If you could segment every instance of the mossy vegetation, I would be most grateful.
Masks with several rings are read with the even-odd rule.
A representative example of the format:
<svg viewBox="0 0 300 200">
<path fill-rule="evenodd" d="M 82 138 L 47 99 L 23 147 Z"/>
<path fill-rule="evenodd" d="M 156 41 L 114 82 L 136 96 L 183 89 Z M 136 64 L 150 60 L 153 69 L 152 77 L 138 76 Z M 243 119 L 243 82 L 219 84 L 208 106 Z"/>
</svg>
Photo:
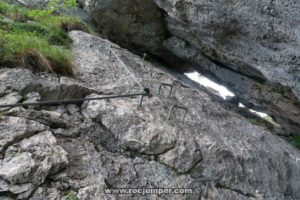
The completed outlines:
<svg viewBox="0 0 300 200">
<path fill-rule="evenodd" d="M 300 148 L 300 136 L 297 136 L 295 135 L 289 138 L 289 139 L 296 147 Z"/>
<path fill-rule="evenodd" d="M 79 200 L 76 195 L 73 191 L 72 191 L 68 192 L 68 194 L 66 196 L 66 200 Z"/>
<path fill-rule="evenodd" d="M 0 2 L 0 67 L 24 67 L 29 68 L 35 72 L 48 72 L 62 74 L 60 75 L 74 76 L 74 68 L 72 55 L 69 49 L 73 41 L 68 37 L 68 31 L 75 30 L 82 30 L 88 32 L 88 27 L 77 18 L 71 15 L 65 16 L 55 13 L 55 5 L 57 5 L 58 1 L 51 1 L 49 9 L 44 10 L 30 9 L 21 7 L 1 1 Z M 69 7 L 76 5 L 72 0 L 68 0 L 69 4 Z"/>
<path fill-rule="evenodd" d="M 267 120 L 269 119 L 263 118 L 248 118 L 247 120 L 252 124 L 258 126 L 263 127 L 271 131 L 275 131 L 273 130 L 278 126 L 279 126 L 278 124 L 274 122 L 272 118 L 270 117 L 272 120 L 272 121 Z"/>
<path fill-rule="evenodd" d="M 260 119 L 248 119 L 248 120 L 251 124 L 259 126 L 263 126 L 264 124 L 264 122 Z"/>
<path fill-rule="evenodd" d="M 272 89 L 272 92 L 280 94 L 285 94 L 283 93 L 287 90 L 285 88 L 279 85 L 274 85 Z"/>
</svg>

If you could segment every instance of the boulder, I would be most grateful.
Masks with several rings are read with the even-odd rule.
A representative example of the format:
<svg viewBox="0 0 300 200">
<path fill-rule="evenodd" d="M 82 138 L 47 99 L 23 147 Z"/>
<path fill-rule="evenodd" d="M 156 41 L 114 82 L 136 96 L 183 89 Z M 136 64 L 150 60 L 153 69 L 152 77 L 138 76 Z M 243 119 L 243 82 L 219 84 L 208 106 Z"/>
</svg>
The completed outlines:
<svg viewBox="0 0 300 200">
<path fill-rule="evenodd" d="M 136 48 L 142 51 L 148 51 L 157 52 L 161 51 L 161 41 L 167 38 L 168 32 L 164 18 L 164 13 L 155 4 L 152 0 L 146 0 L 142 1 L 136 0 L 125 0 L 121 1 L 117 0 L 101 1 L 96 1 L 79 1 L 84 8 L 88 12 L 95 23 L 96 29 L 105 37 L 109 38 L 114 42 L 127 47 Z"/>
</svg>

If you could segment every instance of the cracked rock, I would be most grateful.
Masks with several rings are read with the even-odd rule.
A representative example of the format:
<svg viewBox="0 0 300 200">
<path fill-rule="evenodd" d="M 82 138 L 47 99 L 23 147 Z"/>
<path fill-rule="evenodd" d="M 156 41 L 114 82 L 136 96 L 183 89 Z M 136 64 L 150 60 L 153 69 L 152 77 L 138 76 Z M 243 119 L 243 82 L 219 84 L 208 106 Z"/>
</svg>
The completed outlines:
<svg viewBox="0 0 300 200">
<path fill-rule="evenodd" d="M 25 138 L 28 137 L 32 136 L 36 134 L 44 131 L 48 129 L 48 127 L 35 121 L 29 120 L 23 118 L 17 117 L 7 117 L 5 116 L 0 118 L 0 153 L 3 153 L 8 146 L 20 141 Z"/>
<path fill-rule="evenodd" d="M 61 147 L 57 145 L 55 138 L 50 131 L 45 131 L 23 140 L 9 147 L 6 152 L 4 160 L 0 163 L 0 179 L 5 183 L 4 186 L 7 185 L 7 188 L 2 188 L 2 191 L 9 191 L 13 193 L 18 194 L 29 190 L 43 183 L 48 175 L 57 173 L 61 169 L 65 167 L 68 163 L 67 154 Z M 12 190 L 11 188 L 17 188 L 16 190 Z"/>
<path fill-rule="evenodd" d="M 34 120 L 51 128 L 66 128 L 68 125 L 68 121 L 62 118 L 62 114 L 54 111 L 42 110 L 35 110 L 31 109 L 27 110 L 21 107 L 16 107 L 6 112 L 6 115 L 12 116 L 21 117 L 25 118 L 29 120 Z"/>
<path fill-rule="evenodd" d="M 167 121 L 162 113 L 153 114 L 151 110 L 136 110 L 136 99 L 129 99 L 127 100 L 99 101 L 92 101 L 86 104 L 86 108 L 84 110 L 85 115 L 93 119 L 100 120 L 105 127 L 109 129 L 116 138 L 119 139 L 124 146 L 132 150 L 147 154 L 160 154 L 174 147 L 176 142 L 177 130 Z M 161 125 L 157 125 L 157 122 L 161 122 Z"/>
<path fill-rule="evenodd" d="M 189 138 L 186 138 L 179 140 L 174 148 L 170 150 L 163 154 L 159 155 L 159 161 L 171 167 L 176 169 L 177 171 L 181 173 L 185 173 L 192 169 L 202 158 L 201 152 L 197 144 L 193 139 Z"/>
<path fill-rule="evenodd" d="M 11 93 L 1 98 L 0 99 L 0 105 L 14 104 L 19 102 L 22 98 L 18 93 Z M 0 108 L 0 111 L 3 111 L 9 109 L 7 108 Z"/>
</svg>

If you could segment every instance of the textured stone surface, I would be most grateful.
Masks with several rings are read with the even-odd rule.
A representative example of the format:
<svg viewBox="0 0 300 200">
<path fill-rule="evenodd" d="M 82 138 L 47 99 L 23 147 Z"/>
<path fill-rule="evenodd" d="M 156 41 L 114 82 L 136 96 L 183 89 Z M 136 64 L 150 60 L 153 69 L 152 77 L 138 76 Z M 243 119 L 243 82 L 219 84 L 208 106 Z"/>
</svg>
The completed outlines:
<svg viewBox="0 0 300 200">
<path fill-rule="evenodd" d="M 35 134 L 43 131 L 47 129 L 47 127 L 35 121 L 27 120 L 23 118 L 15 117 L 2 117 L 0 120 L 0 152 L 3 153 L 8 146 L 16 142 L 17 142 L 26 137 L 29 137 Z"/>
<path fill-rule="evenodd" d="M 111 0 L 109 1 L 79 1 L 83 6 L 91 15 L 96 25 L 96 29 L 103 35 L 108 38 L 113 39 L 113 41 L 127 47 L 136 48 L 145 51 L 151 50 L 152 52 L 161 51 L 161 41 L 165 39 L 168 35 L 168 31 L 165 23 L 163 14 L 159 8 L 155 4 L 152 0 L 146 0 L 142 1 L 136 0 L 125 0 L 121 1 L 117 0 Z"/>
<path fill-rule="evenodd" d="M 148 140 L 159 131 L 152 132 L 151 130 L 162 129 L 172 137 L 171 130 L 175 128 L 176 138 L 176 145 L 159 156 L 161 162 L 180 172 L 190 171 L 193 178 L 207 179 L 212 184 L 208 193 L 212 199 L 225 198 L 239 199 L 242 195 L 245 199 L 258 199 L 262 198 L 269 199 L 279 199 L 294 198 L 298 198 L 297 179 L 287 171 L 293 168 L 294 173 L 299 173 L 298 162 L 299 151 L 295 149 L 283 140 L 271 134 L 240 119 L 224 109 L 203 92 L 195 90 L 179 82 L 175 78 L 156 68 L 140 65 L 141 59 L 124 52 L 122 57 L 134 72 L 138 80 L 143 80 L 142 84 L 152 89 L 153 96 L 145 100 L 142 108 L 138 108 L 138 99 L 127 99 L 100 101 L 91 101 L 81 107 L 85 116 L 101 123 L 114 135 L 116 139 L 121 141 L 121 147 L 133 150 L 143 154 L 147 154 L 152 145 L 161 148 L 166 146 L 163 132 L 156 139 Z M 168 112 L 172 104 L 184 105 L 190 108 L 185 124 L 179 123 L 180 115 L 168 121 Z M 159 87 L 159 82 L 174 83 L 174 93 L 171 98 L 155 95 L 155 90 Z M 72 32 L 72 37 L 76 37 L 78 41 L 81 37 L 87 42 L 86 35 L 79 32 Z M 79 63 L 84 62 L 85 51 L 79 51 L 80 58 Z M 123 184 L 118 177 L 116 184 Z M 172 129 L 165 129 L 171 124 Z M 283 191 L 289 191 L 285 196 Z M 95 42 L 93 36 L 90 41 Z M 76 42 L 75 47 L 80 44 Z M 199 148 L 201 154 L 197 153 Z M 290 154 L 297 155 L 296 158 Z"/>
<path fill-rule="evenodd" d="M 179 63 L 174 56 L 182 59 L 194 66 L 200 71 L 208 73 L 216 80 L 225 84 L 236 93 L 242 102 L 274 115 L 279 124 L 284 127 L 281 134 L 294 134 L 300 131 L 300 99 L 299 34 L 299 11 L 300 3 L 294 0 L 284 1 L 274 1 L 266 0 L 254 2 L 250 0 L 245 1 L 233 0 L 228 1 L 163 0 L 132 1 L 104 0 L 80 0 L 81 5 L 92 16 L 99 32 L 111 40 L 131 49 L 149 52 L 172 63 L 172 67 Z"/>
<path fill-rule="evenodd" d="M 0 105 L 13 104 L 17 103 L 23 98 L 17 93 L 11 93 L 1 98 L 0 99 Z M 5 110 L 5 108 L 1 108 L 0 111 Z"/>
<path fill-rule="evenodd" d="M 158 5 L 168 12 L 170 19 L 169 29 L 177 36 L 185 36 L 184 39 L 200 47 L 201 51 L 207 55 L 219 61 L 226 63 L 235 70 L 248 75 L 265 77 L 270 80 L 290 86 L 294 90 L 299 92 L 299 76 L 294 76 L 300 71 L 297 62 L 298 53 L 297 48 L 294 44 L 298 40 L 297 35 L 299 31 L 296 25 L 298 21 L 294 20 L 298 15 L 299 2 L 295 1 L 281 2 L 267 1 L 261 1 L 253 3 L 253 1 L 229 1 L 225 2 L 215 1 L 208 2 L 204 1 L 183 1 L 173 0 L 165 1 L 155 0 Z"/>
<path fill-rule="evenodd" d="M 50 0 L 8 0 L 8 1 L 20 4 L 23 6 L 25 6 L 35 8 L 41 8 L 46 7 L 48 2 L 50 2 Z"/>
<path fill-rule="evenodd" d="M 142 58 L 127 51 L 114 50 L 130 69 L 125 69 L 117 60 L 109 56 L 107 45 L 115 45 L 101 38 L 78 31 L 72 31 L 69 36 L 74 39 L 73 51 L 75 55 L 77 67 L 77 80 L 49 75 L 33 74 L 25 69 L 0 69 L 1 85 L 6 96 L 13 92 L 33 98 L 32 93 L 39 93 L 42 99 L 60 98 L 82 96 L 87 97 L 105 95 L 134 93 L 142 91 L 136 81 L 151 90 L 151 96 L 145 97 L 142 108 L 139 104 L 140 98 L 135 97 L 97 101 L 91 101 L 76 105 L 38 106 L 11 109 L 4 111 L 0 121 L 0 138 L 3 156 L 0 160 L 0 197 L 36 200 L 43 199 L 66 199 L 71 193 L 81 200 L 97 199 L 164 199 L 168 200 L 181 199 L 196 200 L 201 195 L 213 200 L 227 199 L 246 200 L 294 200 L 299 199 L 300 151 L 283 139 L 257 126 L 253 125 L 242 117 L 224 108 L 201 89 L 194 88 L 164 70 L 163 66 L 147 62 L 142 62 Z M 120 195 L 103 193 L 106 188 L 144 188 L 192 188 L 203 193 L 184 194 L 148 194 L 144 196 L 137 194 Z M 169 112 L 173 104 L 188 107 L 186 119 L 182 122 L 182 110 L 176 109 L 169 119 Z M 173 84 L 174 90 L 170 98 L 166 87 L 160 95 L 156 94 L 161 83 Z M 13 79 L 19 73 L 29 77 L 14 84 Z M 57 92 L 45 95 L 48 90 Z M 56 89 L 67 86 L 63 91 Z"/>
<path fill-rule="evenodd" d="M 172 37 L 164 42 L 164 46 L 171 51 L 177 56 L 186 60 L 189 60 L 200 65 L 196 69 L 213 79 L 217 79 L 226 85 L 234 92 L 236 96 L 234 100 L 237 106 L 239 102 L 241 102 L 248 107 L 256 110 L 260 110 L 273 116 L 282 127 L 281 134 L 292 134 L 299 133 L 300 127 L 299 123 L 300 119 L 299 99 L 286 87 L 281 87 L 280 85 L 267 82 L 263 83 L 247 76 L 244 76 L 228 68 L 219 65 L 204 55 L 186 41 L 176 37 Z"/>
<path fill-rule="evenodd" d="M 166 119 L 163 112 L 153 112 L 153 109 L 149 108 L 141 109 L 137 110 L 138 103 L 137 99 L 130 100 L 99 101 L 91 101 L 84 110 L 86 116 L 96 120 L 100 120 L 103 125 L 111 131 L 114 136 L 120 140 L 125 146 L 140 153 L 153 154 L 160 154 L 175 146 L 178 131 Z M 163 124 L 161 126 L 157 126 L 158 121 Z M 116 123 L 121 125 L 116 127 Z"/>
<path fill-rule="evenodd" d="M 42 110 L 39 111 L 35 110 L 29 110 L 29 111 L 21 107 L 15 107 L 17 108 L 13 108 L 8 111 L 7 110 L 7 115 L 11 116 L 22 117 L 30 120 L 34 120 L 40 123 L 48 126 L 52 128 L 66 128 L 68 125 L 68 121 L 63 119 L 63 118 L 62 114 L 54 111 Z"/>
<path fill-rule="evenodd" d="M 185 173 L 192 169 L 202 158 L 201 152 L 200 149 L 197 144 L 193 138 L 186 138 L 182 139 L 177 142 L 177 146 L 173 149 L 159 156 L 159 161 L 169 166 L 174 168 L 181 173 Z"/>
<path fill-rule="evenodd" d="M 56 188 L 38 187 L 40 188 L 37 188 L 30 199 L 33 200 L 47 199 L 52 200 L 56 200 L 61 199 L 61 196 L 59 192 Z"/>
<path fill-rule="evenodd" d="M 50 131 L 46 131 L 33 136 L 27 139 L 24 139 L 18 143 L 16 143 L 8 148 L 4 158 L 0 165 L 0 178 L 4 183 L 4 188 L 2 185 L 1 192 L 11 192 L 17 194 L 30 190 L 38 186 L 44 182 L 46 177 L 50 174 L 54 174 L 64 167 L 68 164 L 67 153 L 59 146 L 57 146 L 56 139 Z M 14 189 L 15 187 L 20 189 Z"/>
<path fill-rule="evenodd" d="M 5 68 L 0 68 L 0 79 L 2 80 L 0 83 L 1 87 L 3 87 L 5 92 L 9 92 L 13 91 L 18 92 L 25 96 L 32 93 L 32 92 L 39 93 L 41 100 L 52 100 L 76 98 L 81 98 L 90 92 L 88 88 L 79 80 L 72 79 L 65 77 L 57 77 L 56 75 L 48 74 L 33 74 L 30 70 L 26 69 L 15 68 L 11 69 Z"/>
<path fill-rule="evenodd" d="M 0 177 L 4 179 L 13 184 L 20 184 L 24 183 L 29 182 L 31 178 L 30 175 L 31 170 L 34 166 L 34 162 L 29 153 L 25 153 L 18 156 L 12 158 L 8 160 L 8 159 L 3 162 L 0 169 Z"/>
</svg>

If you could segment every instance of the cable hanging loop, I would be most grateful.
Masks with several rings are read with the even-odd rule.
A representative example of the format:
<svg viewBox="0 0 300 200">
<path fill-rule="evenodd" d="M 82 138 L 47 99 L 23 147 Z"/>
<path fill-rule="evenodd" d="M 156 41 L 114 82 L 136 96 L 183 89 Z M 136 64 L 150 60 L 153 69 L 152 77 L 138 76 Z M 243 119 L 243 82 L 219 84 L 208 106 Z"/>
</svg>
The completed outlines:
<svg viewBox="0 0 300 200">
<path fill-rule="evenodd" d="M 138 81 L 136 76 L 135 75 L 126 65 L 119 57 L 112 48 L 119 49 L 121 48 L 110 46 L 112 45 L 108 45 L 109 55 L 110 58 L 113 54 L 115 58 L 116 56 L 116 58 L 123 67 L 126 70 L 137 85 L 143 90 L 144 88 L 140 82 Z"/>
</svg>

